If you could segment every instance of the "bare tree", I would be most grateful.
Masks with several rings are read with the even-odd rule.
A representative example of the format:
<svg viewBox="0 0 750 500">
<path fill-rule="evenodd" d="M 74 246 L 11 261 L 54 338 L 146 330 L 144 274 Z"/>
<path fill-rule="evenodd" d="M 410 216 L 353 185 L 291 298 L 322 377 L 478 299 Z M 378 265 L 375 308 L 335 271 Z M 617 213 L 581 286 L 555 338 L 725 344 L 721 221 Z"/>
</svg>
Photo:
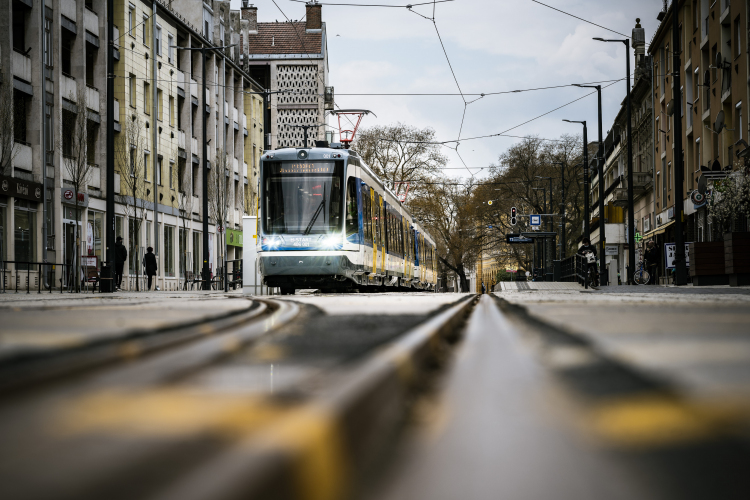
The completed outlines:
<svg viewBox="0 0 750 500">
<path fill-rule="evenodd" d="M 14 116 L 16 107 L 13 101 L 13 89 L 12 84 L 6 82 L 0 86 L 0 102 L 4 103 L 0 107 L 0 175 L 10 176 L 13 162 L 18 152 L 18 148 L 14 138 L 15 116 Z"/>
<path fill-rule="evenodd" d="M 145 153 L 148 142 L 141 119 L 135 114 L 132 119 L 124 121 L 124 126 L 115 147 L 115 161 L 120 177 L 120 193 L 119 200 L 125 207 L 126 214 L 128 218 L 129 243 L 131 259 L 135 264 L 136 290 L 140 292 L 140 264 L 139 255 L 141 228 L 147 213 L 147 208 L 152 205 L 148 202 L 148 190 L 146 186 L 146 166 Z"/>
<path fill-rule="evenodd" d="M 181 169 L 178 162 L 177 172 L 173 173 L 177 182 L 178 190 L 178 205 L 179 217 L 182 225 L 183 233 L 186 239 L 189 238 L 189 230 L 191 226 L 192 211 L 194 204 L 194 199 L 192 193 L 192 181 L 189 169 L 185 167 Z M 183 243 L 181 239 L 182 250 L 180 253 L 180 261 L 181 269 L 184 271 L 185 283 L 186 288 L 189 281 L 188 272 L 188 259 L 187 244 L 189 240 Z"/>
<path fill-rule="evenodd" d="M 230 208 L 232 206 L 231 193 L 229 187 L 230 178 L 229 175 L 229 160 L 224 148 L 217 149 L 215 162 L 210 171 L 208 177 L 209 216 L 214 222 L 216 226 L 217 238 L 223 238 L 223 244 L 218 245 L 221 252 L 221 261 L 225 263 L 226 257 L 226 238 L 224 234 Z M 216 273 L 220 272 L 217 265 Z"/>
<path fill-rule="evenodd" d="M 425 183 L 433 180 L 442 173 L 442 169 L 447 163 L 447 157 L 440 153 L 440 145 L 435 144 L 435 131 L 430 128 L 419 129 L 409 125 L 398 123 L 394 125 L 382 126 L 375 126 L 360 130 L 352 146 L 362 157 L 365 163 L 398 195 L 405 194 L 406 187 L 405 183 L 409 183 L 409 200 L 424 194 L 423 189 Z"/>
<path fill-rule="evenodd" d="M 88 154 L 88 148 L 89 126 L 87 114 L 86 88 L 78 85 L 76 95 L 70 94 L 67 99 L 76 107 L 75 112 L 67 110 L 62 111 L 60 128 L 62 132 L 61 147 L 63 154 L 64 179 L 72 185 L 75 195 L 75 211 L 76 221 L 80 221 L 79 193 L 84 193 L 87 189 L 93 166 L 89 163 Z M 79 275 L 81 251 L 80 237 L 77 224 L 75 224 L 75 233 L 74 280 L 76 292 L 80 290 L 80 282 Z"/>
</svg>

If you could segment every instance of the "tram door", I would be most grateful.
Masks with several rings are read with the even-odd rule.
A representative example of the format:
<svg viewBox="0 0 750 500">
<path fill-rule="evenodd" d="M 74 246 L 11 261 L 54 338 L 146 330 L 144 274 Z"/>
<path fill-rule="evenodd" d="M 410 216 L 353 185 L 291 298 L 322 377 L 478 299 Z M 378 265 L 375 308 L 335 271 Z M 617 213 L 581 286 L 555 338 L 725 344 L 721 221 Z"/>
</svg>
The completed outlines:
<svg viewBox="0 0 750 500">
<path fill-rule="evenodd" d="M 386 238 L 385 227 L 385 212 L 384 201 L 381 195 L 378 194 L 379 219 L 380 237 L 380 253 L 381 259 L 380 268 L 384 276 L 385 275 L 386 263 L 385 256 L 386 252 L 385 243 Z"/>
<path fill-rule="evenodd" d="M 372 238 L 372 274 L 378 274 L 378 236 L 377 219 L 375 207 L 376 207 L 375 202 L 376 201 L 374 189 L 370 188 L 370 208 L 369 212 L 370 222 L 369 220 L 370 227 L 370 231 Z"/>
</svg>

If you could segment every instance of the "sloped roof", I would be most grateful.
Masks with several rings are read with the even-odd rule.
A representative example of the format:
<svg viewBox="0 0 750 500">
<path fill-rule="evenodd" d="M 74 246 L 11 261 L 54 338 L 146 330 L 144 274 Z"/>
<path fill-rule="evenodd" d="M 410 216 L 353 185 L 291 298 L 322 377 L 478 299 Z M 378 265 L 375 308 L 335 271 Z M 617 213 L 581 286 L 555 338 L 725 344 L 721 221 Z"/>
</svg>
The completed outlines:
<svg viewBox="0 0 750 500">
<path fill-rule="evenodd" d="M 310 33 L 306 32 L 305 22 L 279 22 L 277 23 L 258 23 L 258 34 L 249 34 L 249 52 L 250 58 L 254 54 L 321 54 L 323 32 L 319 31 Z"/>
</svg>

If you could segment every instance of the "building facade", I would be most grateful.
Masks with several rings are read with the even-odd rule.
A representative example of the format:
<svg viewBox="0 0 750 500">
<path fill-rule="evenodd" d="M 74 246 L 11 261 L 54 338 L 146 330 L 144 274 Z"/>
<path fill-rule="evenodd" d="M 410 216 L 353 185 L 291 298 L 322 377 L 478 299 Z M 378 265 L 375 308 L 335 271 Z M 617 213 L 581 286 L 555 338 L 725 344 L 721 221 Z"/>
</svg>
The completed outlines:
<svg viewBox="0 0 750 500">
<path fill-rule="evenodd" d="M 81 264 L 99 268 L 106 254 L 105 224 L 107 172 L 107 119 L 114 120 L 115 234 L 123 238 L 129 255 L 124 270 L 123 288 L 136 288 L 136 275 L 143 275 L 142 257 L 147 247 L 154 247 L 158 263 L 157 286 L 173 290 L 199 273 L 205 257 L 214 273 L 224 260 L 241 259 L 241 215 L 254 212 L 258 162 L 263 146 L 262 87 L 241 67 L 240 12 L 231 12 L 228 1 L 170 1 L 115 0 L 113 14 L 115 55 L 113 96 L 107 96 L 107 0 L 48 0 L 44 8 L 37 2 L 15 0 L 3 3 L 0 25 L 6 34 L 0 38 L 0 88 L 12 97 L 12 138 L 3 152 L 12 149 L 12 162 L 3 161 L 2 186 L 7 188 L 0 192 L 0 237 L 3 261 L 74 263 L 77 237 L 80 241 Z M 206 51 L 206 122 L 209 214 L 203 213 L 203 175 L 202 53 L 195 48 L 236 44 L 233 48 Z M 9 288 L 29 277 L 31 288 L 39 284 L 38 265 L 7 264 L 4 279 Z M 67 266 L 59 266 L 41 281 L 67 285 L 78 280 Z M 209 220 L 209 256 L 202 255 L 203 217 Z M 106 116 L 108 98 L 115 101 L 113 117 Z"/>
<path fill-rule="evenodd" d="M 322 6 L 316 2 L 306 3 L 305 21 L 289 21 L 262 23 L 257 21 L 257 9 L 245 0 L 241 12 L 243 25 L 242 38 L 243 55 L 242 60 L 243 66 L 250 75 L 273 93 L 269 96 L 265 143 L 267 150 L 289 147 L 303 147 L 306 126 L 309 146 L 314 145 L 314 140 L 332 140 L 331 128 L 327 124 L 326 111 L 333 109 L 333 88 L 328 85 L 328 63 L 326 26 L 322 19 Z"/>
</svg>

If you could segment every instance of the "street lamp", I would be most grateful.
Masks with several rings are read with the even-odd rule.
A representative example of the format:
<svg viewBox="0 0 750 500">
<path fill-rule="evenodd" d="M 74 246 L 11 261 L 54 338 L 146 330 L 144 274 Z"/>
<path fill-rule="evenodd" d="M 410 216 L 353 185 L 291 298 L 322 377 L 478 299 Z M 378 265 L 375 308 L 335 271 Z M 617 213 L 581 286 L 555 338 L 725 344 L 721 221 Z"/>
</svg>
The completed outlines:
<svg viewBox="0 0 750 500">
<path fill-rule="evenodd" d="M 628 164 L 627 179 L 628 184 L 627 188 L 628 210 L 628 260 L 627 283 L 633 285 L 633 275 L 635 271 L 635 237 L 633 189 L 633 168 L 632 145 L 631 101 L 630 82 L 630 39 L 606 39 L 595 37 L 594 40 L 605 42 L 617 42 L 624 43 L 626 47 L 626 110 L 628 151 L 627 160 Z M 678 83 L 675 83 L 675 88 L 679 89 Z M 679 158 L 679 150 L 677 150 L 677 155 Z M 601 184 L 602 179 L 598 180 Z M 682 252 L 684 253 L 684 244 Z"/>
<path fill-rule="evenodd" d="M 603 271 L 605 267 L 604 262 L 605 245 L 604 218 L 604 190 L 603 175 L 604 161 L 603 156 L 604 150 L 602 128 L 602 114 L 601 85 L 593 86 L 578 84 L 573 85 L 580 88 L 592 88 L 597 90 L 598 102 L 598 134 L 597 167 L 597 172 L 599 179 L 599 203 L 600 235 L 599 241 L 600 243 L 600 251 L 601 267 Z M 600 273 L 600 284 L 603 286 L 607 285 L 607 278 L 606 273 Z"/>
<path fill-rule="evenodd" d="M 206 108 L 207 104 L 206 99 L 206 50 L 219 50 L 236 46 L 236 44 L 225 46 L 217 46 L 189 47 L 171 46 L 179 50 L 196 51 L 200 51 L 202 58 L 202 105 L 200 110 L 202 117 L 202 192 L 203 198 L 202 203 L 203 215 L 203 267 L 202 265 L 203 290 L 210 290 L 211 280 L 208 260 L 209 252 L 209 244 L 208 233 L 209 229 L 208 218 L 209 209 L 208 204 L 208 170 L 207 166 L 208 144 L 207 133 Z M 224 221 L 217 221 L 217 227 L 219 223 L 224 223 Z"/>
<path fill-rule="evenodd" d="M 574 121 L 563 119 L 564 122 L 573 123 L 578 123 L 583 125 L 583 155 L 584 177 L 584 237 L 590 240 L 590 224 L 589 201 L 589 192 L 588 161 L 587 125 L 586 121 Z"/>
</svg>

